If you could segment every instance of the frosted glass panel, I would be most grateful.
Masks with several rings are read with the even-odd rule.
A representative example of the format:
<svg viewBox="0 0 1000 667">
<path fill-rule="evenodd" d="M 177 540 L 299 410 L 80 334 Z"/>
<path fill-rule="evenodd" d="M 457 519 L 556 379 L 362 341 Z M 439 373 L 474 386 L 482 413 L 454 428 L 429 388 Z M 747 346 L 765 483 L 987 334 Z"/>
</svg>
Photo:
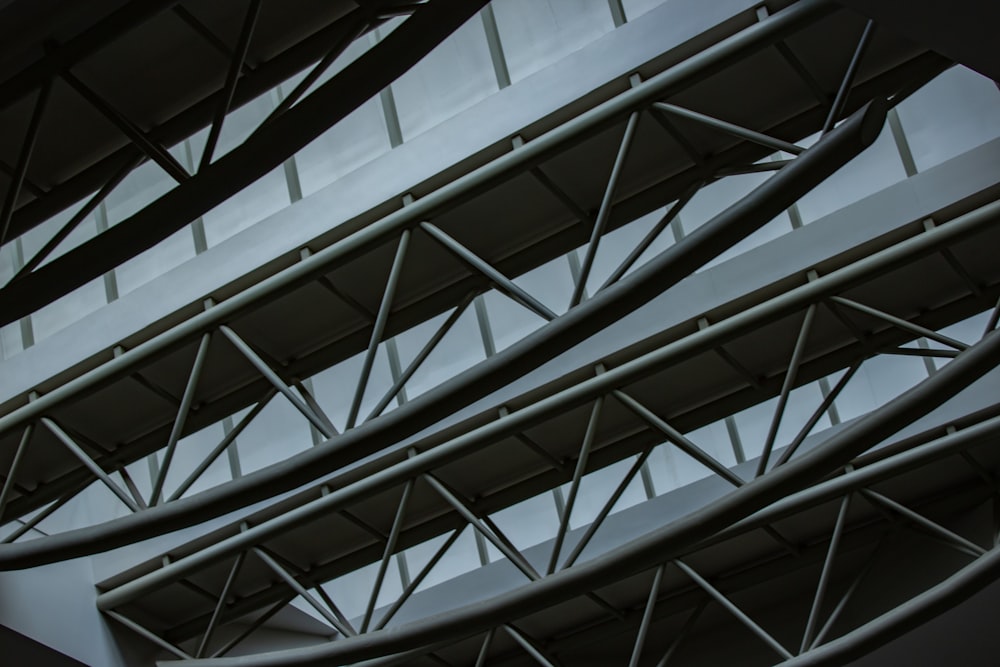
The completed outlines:
<svg viewBox="0 0 1000 667">
<path fill-rule="evenodd" d="M 615 28 L 607 0 L 494 0 L 493 7 L 512 83 L 520 80 L 586 45 Z"/>
<path fill-rule="evenodd" d="M 498 87 L 481 20 L 475 19 L 464 24 L 415 66 L 392 84 L 403 139 L 407 140 L 436 125 L 498 90 Z"/>
<path fill-rule="evenodd" d="M 90 282 L 34 313 L 31 317 L 34 333 L 35 344 L 39 342 L 96 310 L 107 303 L 105 287 L 103 278 L 99 278 Z"/>
<path fill-rule="evenodd" d="M 667 0 L 622 0 L 622 5 L 625 11 L 626 19 L 631 21 L 654 8 L 664 4 Z"/>
<path fill-rule="evenodd" d="M 307 196 L 391 149 L 380 99 L 375 97 L 362 105 L 352 113 L 329 129 L 296 154 L 295 159 L 303 196 Z"/>
<path fill-rule="evenodd" d="M 270 215 L 288 206 L 290 202 L 287 185 L 282 167 L 278 167 L 203 216 L 207 245 L 212 247 Z"/>
<path fill-rule="evenodd" d="M 195 256 L 194 241 L 190 226 L 185 226 L 153 247 L 121 265 L 115 272 L 119 296 L 124 295 Z"/>
<path fill-rule="evenodd" d="M 902 103 L 897 110 L 918 170 L 924 170 L 999 136 L 1000 132 L 1000 92 L 994 82 L 962 66 L 956 66 L 942 74 Z"/>
</svg>

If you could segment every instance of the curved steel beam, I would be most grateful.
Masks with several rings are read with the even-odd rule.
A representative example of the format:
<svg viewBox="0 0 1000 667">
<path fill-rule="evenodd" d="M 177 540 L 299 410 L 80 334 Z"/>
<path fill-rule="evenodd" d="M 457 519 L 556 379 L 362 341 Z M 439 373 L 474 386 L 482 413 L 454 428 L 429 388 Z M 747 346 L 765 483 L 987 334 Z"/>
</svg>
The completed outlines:
<svg viewBox="0 0 1000 667">
<path fill-rule="evenodd" d="M 6 324 L 17 320 L 111 270 L 125 261 L 163 240 L 269 172 L 403 74 L 479 10 L 488 0 L 431 0 L 417 11 L 396 30 L 295 106 L 258 131 L 254 137 L 201 171 L 198 177 L 181 184 L 126 220 L 21 279 L 0 290 L 0 323 Z"/>
<path fill-rule="evenodd" d="M 932 376 L 872 413 L 851 424 L 805 455 L 762 476 L 697 511 L 591 560 L 496 597 L 405 625 L 322 645 L 258 655 L 188 662 L 193 667 L 265 667 L 343 664 L 479 634 L 501 624 L 541 610 L 657 566 L 756 511 L 801 489 L 804 485 L 837 468 L 940 405 L 1000 363 L 1000 332 L 992 333 Z M 969 571 L 968 581 L 960 591 L 968 594 L 983 580 L 989 580 L 1000 565 L 1000 550 L 981 559 L 979 567 Z"/>
<path fill-rule="evenodd" d="M 344 507 L 362 498 L 384 491 L 428 470 L 448 464 L 462 455 L 542 422 L 568 408 L 585 403 L 618 387 L 636 381 L 671 364 L 711 349 L 740 333 L 797 310 L 826 296 L 830 293 L 850 286 L 870 275 L 901 265 L 906 259 L 925 254 L 940 246 L 942 241 L 964 237 L 967 230 L 993 222 L 1000 213 L 1000 201 L 985 209 L 881 252 L 854 265 L 805 284 L 789 292 L 617 367 L 554 395 L 538 400 L 531 405 L 441 444 L 419 443 L 420 453 L 388 468 L 369 473 L 364 477 L 272 519 L 267 520 L 140 578 L 99 596 L 98 605 L 114 608 L 160 586 L 188 575 L 200 568 Z M 963 439 L 972 433 L 971 429 L 956 436 Z M 946 230 L 950 231 L 948 237 L 938 236 Z M 784 507 L 784 500 L 771 507 Z M 32 542 L 21 547 L 30 551 Z"/>
<path fill-rule="evenodd" d="M 211 490 L 136 514 L 133 520 L 122 519 L 48 538 L 23 545 L 6 545 L 0 552 L 0 569 L 22 562 L 21 567 L 101 551 L 197 523 L 307 483 L 323 474 L 341 468 L 407 436 L 500 387 L 641 306 L 764 225 L 871 144 L 880 132 L 887 109 L 884 101 L 867 104 L 792 163 L 734 205 L 624 279 L 514 345 L 393 412 L 340 435 L 323 445 Z M 238 297 L 222 303 L 203 314 L 218 323 L 241 304 Z M 54 403 L 48 395 L 30 403 L 21 410 L 42 416 Z M 29 560 L 14 554 L 33 552 Z M 0 418 L 0 430 L 9 425 Z M 402 210 L 417 209 L 417 203 Z M 323 258 L 323 252 L 309 258 Z M 354 236 L 364 237 L 366 229 Z"/>
</svg>

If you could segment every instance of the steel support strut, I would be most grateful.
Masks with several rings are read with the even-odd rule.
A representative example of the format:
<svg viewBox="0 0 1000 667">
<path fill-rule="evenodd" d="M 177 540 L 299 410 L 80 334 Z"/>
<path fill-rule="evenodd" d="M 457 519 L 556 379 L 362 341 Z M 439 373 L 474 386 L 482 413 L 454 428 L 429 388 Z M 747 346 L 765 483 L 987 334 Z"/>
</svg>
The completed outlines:
<svg viewBox="0 0 1000 667">
<path fill-rule="evenodd" d="M 110 548 L 201 521 L 308 482 L 322 474 L 363 458 L 485 395 L 643 305 L 762 226 L 868 146 L 878 134 L 884 120 L 885 103 L 872 103 L 860 110 L 823 139 L 747 196 L 628 276 L 502 352 L 491 357 L 450 382 L 433 389 L 382 418 L 342 434 L 327 445 L 304 452 L 278 466 L 272 466 L 196 496 L 142 512 L 135 522 L 110 523 L 53 537 L 49 547 L 18 545 L 11 550 L 30 550 L 51 560 Z M 242 303 L 239 296 L 218 304 L 170 333 L 178 336 L 187 326 L 226 321 Z M 18 414 L 0 418 L 0 431 L 55 404 L 52 392 L 18 410 Z M 129 362 L 153 352 L 139 346 L 108 363 L 101 371 L 85 381 L 63 385 L 64 392 L 70 395 L 112 369 L 129 355 L 138 352 Z M 283 281 L 297 269 L 328 256 L 326 251 L 310 256 L 281 276 Z M 0 568 L 13 561 L 0 549 Z M 255 287 L 262 291 L 273 287 L 274 283 L 267 280 Z M 401 210 L 418 209 L 428 196 Z M 235 342 L 235 338 L 224 325 L 220 329 Z M 515 156 L 528 152 L 530 144 L 526 144 Z M 355 236 L 364 237 L 369 228 Z M 349 246 L 354 236 L 344 241 Z"/>
</svg>

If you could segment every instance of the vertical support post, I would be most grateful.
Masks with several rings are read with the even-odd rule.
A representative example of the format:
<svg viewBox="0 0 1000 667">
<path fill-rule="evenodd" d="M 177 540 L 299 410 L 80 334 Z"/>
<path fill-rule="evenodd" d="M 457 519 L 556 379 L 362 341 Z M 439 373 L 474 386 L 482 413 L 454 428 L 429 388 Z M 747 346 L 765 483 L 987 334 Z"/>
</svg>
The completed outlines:
<svg viewBox="0 0 1000 667">
<path fill-rule="evenodd" d="M 408 503 L 414 484 L 414 479 L 409 479 L 404 486 L 397 510 L 383 553 L 372 590 L 364 615 L 360 630 L 364 634 L 368 629 L 377 600 L 385 577 L 389 562 L 395 550 L 404 519 Z"/>
</svg>

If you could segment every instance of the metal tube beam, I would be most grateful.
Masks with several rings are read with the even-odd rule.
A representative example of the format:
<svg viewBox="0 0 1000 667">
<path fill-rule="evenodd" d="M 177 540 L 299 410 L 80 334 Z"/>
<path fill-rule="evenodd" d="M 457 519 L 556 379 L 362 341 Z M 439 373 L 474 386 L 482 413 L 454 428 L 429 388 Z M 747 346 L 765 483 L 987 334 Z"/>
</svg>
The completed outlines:
<svg viewBox="0 0 1000 667">
<path fill-rule="evenodd" d="M 253 141 L 242 144 L 201 172 L 204 178 L 192 178 L 119 224 L 34 272 L 32 278 L 0 291 L 0 319 L 14 321 L 99 276 L 171 235 L 269 172 L 382 89 L 435 47 L 483 6 L 487 0 L 435 0 L 426 4 L 396 30 L 287 112 L 259 131 Z"/>
<path fill-rule="evenodd" d="M 557 315 L 536 299 L 512 281 L 445 232 L 430 223 L 425 222 L 420 224 L 421 228 L 430 235 L 464 263 L 485 276 L 493 283 L 496 288 L 547 321 L 555 319 Z"/>
<path fill-rule="evenodd" d="M 799 287 L 776 299 L 752 308 L 648 355 L 610 371 L 550 400 L 541 401 L 510 416 L 510 420 L 491 427 L 465 439 L 465 443 L 483 442 L 476 437 L 489 437 L 488 432 L 499 433 L 504 425 L 512 425 L 512 432 L 517 432 L 519 423 L 529 424 L 547 411 L 554 415 L 560 400 L 582 400 L 584 396 L 596 397 L 619 383 L 626 383 L 641 376 L 649 368 L 679 360 L 705 349 L 710 349 L 725 340 L 727 336 L 750 329 L 827 295 L 866 276 L 903 261 L 907 258 L 931 252 L 940 245 L 965 237 L 979 226 L 988 224 L 1000 211 L 1000 204 L 993 204 L 883 251 L 843 269 Z M 39 542 L 20 546 L 0 550 L 0 563 L 38 563 L 37 559 L 50 551 L 39 550 Z M 59 538 L 69 541 L 69 546 L 62 544 L 64 554 L 90 539 L 108 538 L 109 532 L 98 528 L 96 536 L 89 531 Z M 443 449 L 435 453 L 427 452 L 420 457 L 442 456 L 441 460 L 448 458 Z M 461 450 L 461 440 L 452 444 L 457 450 Z M 27 407 L 45 400 L 44 395 Z M 99 542 L 106 548 L 107 542 Z"/>
<path fill-rule="evenodd" d="M 49 418 L 43 417 L 40 421 L 51 433 L 57 437 L 70 452 L 116 496 L 133 512 L 140 512 L 139 506 L 129 495 L 116 484 L 104 470 L 100 468 L 67 433 Z"/>
<path fill-rule="evenodd" d="M 235 51 L 232 56 L 223 87 L 216 114 L 212 122 L 198 168 L 199 173 L 211 163 L 214 151 L 226 116 L 229 112 L 237 82 L 246 57 L 257 20 L 262 0 L 251 0 L 243 22 Z"/>
<path fill-rule="evenodd" d="M 857 311 L 885 321 L 897 327 L 914 334 L 928 338 L 959 351 L 967 349 L 968 345 L 962 342 L 929 329 L 882 311 L 843 297 L 833 296 L 829 300 Z"/>
<path fill-rule="evenodd" d="M 395 550 L 405 516 L 408 503 L 415 481 L 411 480 L 404 485 L 403 490 L 383 553 L 362 622 L 360 632 L 364 633 L 368 630 L 379 594 L 385 577 L 389 562 Z"/>
<path fill-rule="evenodd" d="M 575 284 L 570 304 L 571 308 L 579 304 L 582 299 L 586 286 L 596 255 L 600 239 L 604 233 L 610 214 L 618 182 L 624 167 L 638 123 L 640 115 L 638 111 L 633 111 L 628 119 L 605 190 L 601 204 L 590 237 L 580 271 Z"/>
<path fill-rule="evenodd" d="M 433 568 L 441 559 L 462 533 L 462 528 L 453 531 L 445 541 L 435 552 L 413 580 L 406 587 L 402 593 L 372 629 L 377 630 L 384 628 L 405 602 L 409 599 Z"/>
<path fill-rule="evenodd" d="M 550 660 L 518 629 L 511 625 L 507 624 L 502 627 L 508 634 L 518 644 L 534 659 L 543 667 L 556 667 Z"/>
<path fill-rule="evenodd" d="M 131 630 L 181 659 L 193 659 L 191 656 L 179 648 L 161 638 L 157 635 L 146 628 L 118 613 L 113 611 L 105 611 L 104 613 Z"/>
<path fill-rule="evenodd" d="M 608 290 L 602 299 L 590 299 L 591 309 L 578 308 L 477 367 L 477 371 L 407 404 L 365 430 L 339 439 L 344 443 L 363 437 L 367 447 L 318 448 L 297 457 L 296 464 L 270 468 L 225 485 L 224 498 L 202 494 L 200 502 L 185 505 L 185 521 L 203 521 L 207 512 L 225 512 L 250 502 L 266 488 L 268 496 L 280 486 L 292 489 L 330 466 L 331 460 L 318 467 L 316 458 L 329 458 L 348 449 L 363 457 L 385 442 L 434 422 L 440 415 L 467 403 L 522 373 L 524 369 L 584 338 L 652 297 L 640 286 L 661 291 L 748 234 L 758 222 L 762 225 L 869 142 L 881 120 L 878 108 L 857 114 L 855 123 L 844 123 L 844 131 L 830 136 L 765 183 L 753 197 L 729 209 L 680 243 Z M 318 273 L 341 254 L 361 248 L 393 226 L 415 219 L 453 199 L 473 184 L 498 179 L 527 160 L 537 158 L 574 137 L 581 128 L 617 114 L 623 105 L 632 105 L 691 80 L 708 63 L 729 60 L 758 41 L 806 23 L 829 9 L 816 1 L 800 3 L 652 79 L 608 103 L 539 139 L 422 199 L 366 229 L 235 296 L 78 379 L 68 383 L 13 414 L 0 419 L 0 432 L 11 422 L 54 405 L 59 398 L 70 396 L 155 354 L 164 346 L 226 321 L 262 297 Z M 165 525 L 152 510 L 146 514 L 147 530 L 156 531 Z M 118 540 L 138 539 L 135 525 L 120 532 Z M 111 548 L 110 535 L 105 533 L 90 544 Z M 180 516 L 170 515 L 173 526 L 179 526 Z"/>
<path fill-rule="evenodd" d="M 468 294 L 455 308 L 445 321 L 423 347 L 413 360 L 400 375 L 383 397 L 379 401 L 365 420 L 368 421 L 380 415 L 387 406 L 391 402 L 433 351 L 475 298 L 477 292 L 473 291 Z"/>
<path fill-rule="evenodd" d="M 218 329 L 258 371 L 279 392 L 321 433 L 328 438 L 332 438 L 335 434 L 329 430 L 328 422 L 312 411 L 309 407 L 248 344 L 225 324 Z"/>
<path fill-rule="evenodd" d="M 260 548 L 252 547 L 254 554 L 282 579 L 297 595 L 301 597 L 321 615 L 325 620 L 345 637 L 350 637 L 357 634 L 346 625 L 329 610 L 317 601 L 307 589 L 303 586 L 268 554 Z"/>
<path fill-rule="evenodd" d="M 586 470 L 590 451 L 596 437 L 598 423 L 604 402 L 604 397 L 599 397 L 594 403 L 580 450 L 569 491 L 565 501 L 547 570 L 547 574 L 551 574 L 555 570 L 566 533 L 569 527 L 569 522 L 582 478 Z"/>
<path fill-rule="evenodd" d="M 245 559 L 246 552 L 241 552 L 237 557 L 232 567 L 221 592 L 219 598 L 208 625 L 197 649 L 194 657 L 199 658 L 204 656 L 207 646 L 216 627 L 232 586 L 239 573 Z"/>
<path fill-rule="evenodd" d="M 719 604 L 727 610 L 755 635 L 768 645 L 777 653 L 787 659 L 793 657 L 789 651 L 751 619 L 740 609 L 694 570 L 680 560 L 674 560 L 673 563 Z"/>
<path fill-rule="evenodd" d="M 282 599 L 278 601 L 245 628 L 240 633 L 218 649 L 212 654 L 211 658 L 217 658 L 222 656 L 249 636 L 294 599 L 294 595 Z"/>
<path fill-rule="evenodd" d="M 588 562 L 488 600 L 461 607 L 443 615 L 381 633 L 374 633 L 317 647 L 297 649 L 247 659 L 241 666 L 322 664 L 331 660 L 349 661 L 403 650 L 461 636 L 472 636 L 510 618 L 521 616 L 602 586 L 652 566 L 708 538 L 737 519 L 788 495 L 808 481 L 845 464 L 850 458 L 867 449 L 941 403 L 1000 362 L 1000 335 L 991 334 L 934 375 L 873 413 L 854 422 L 831 436 L 826 443 L 784 466 L 663 527 Z M 120 595 L 127 585 L 99 596 L 98 604 L 102 609 L 128 597 Z M 194 555 L 171 565 L 175 566 L 200 559 Z M 162 576 L 163 570 L 147 575 L 147 582 Z M 613 369 L 598 378 L 607 377 Z"/>
<path fill-rule="evenodd" d="M 193 402 L 195 393 L 207 355 L 209 345 L 211 341 L 211 332 L 206 332 L 202 337 L 197 350 L 176 417 L 170 433 L 162 462 L 151 492 L 149 505 L 154 506 L 159 504 L 163 487 L 178 443 Z"/>
<path fill-rule="evenodd" d="M 411 232 L 407 229 L 401 234 L 387 280 L 366 353 L 347 419 L 345 431 L 354 427 L 369 378 L 378 346 L 382 339 L 402 270 L 410 240 Z"/>
<path fill-rule="evenodd" d="M 651 621 L 653 612 L 661 583 L 663 574 L 666 566 L 663 565 L 656 569 L 654 577 L 644 610 L 640 625 L 631 655 L 628 667 L 638 667 Z"/>
<path fill-rule="evenodd" d="M 6 507 L 8 496 L 15 483 L 15 479 L 22 459 L 30 442 L 35 427 L 34 423 L 29 423 L 24 430 L 16 451 L 9 468 L 0 494 L 0 520 L 3 520 L 4 511 Z"/>
<path fill-rule="evenodd" d="M 709 598 L 705 597 L 698 605 L 689 616 L 682 627 L 661 658 L 657 663 L 655 667 L 665 667 L 683 640 L 691 631 L 694 625 L 708 604 Z"/>
<path fill-rule="evenodd" d="M 116 127 L 150 159 L 155 162 L 172 178 L 178 183 L 182 183 L 190 179 L 190 175 L 179 162 L 164 148 L 151 140 L 142 130 L 104 99 L 70 72 L 66 71 L 60 75 L 64 80 Z"/>
<path fill-rule="evenodd" d="M 658 109 L 673 115 L 701 123 L 732 135 L 777 151 L 781 151 L 796 155 L 802 153 L 805 149 L 792 143 L 775 138 L 759 132 L 682 107 L 668 103 L 656 102 L 653 106 Z"/>
<path fill-rule="evenodd" d="M 961 551 L 970 555 L 974 558 L 981 556 L 986 553 L 986 549 L 951 531 L 932 521 L 884 495 L 869 489 L 860 489 L 860 494 L 874 504 L 888 509 L 892 512 L 917 525 Z"/>
<path fill-rule="evenodd" d="M 167 502 L 173 502 L 182 496 L 201 476 L 211 465 L 232 443 L 264 408 L 277 393 L 277 389 L 272 388 L 267 393 L 240 421 L 233 429 L 228 432 L 216 446 L 196 467 L 168 498 Z"/>
<path fill-rule="evenodd" d="M 14 169 L 14 174 L 9 184 L 0 214 L 0 245 L 7 240 L 11 217 L 15 208 L 20 195 L 22 186 L 25 180 L 28 166 L 33 152 L 42 118 L 44 114 L 50 95 L 53 83 L 50 79 L 39 89 L 32 114 L 22 144 L 17 163 Z"/>
<path fill-rule="evenodd" d="M 837 553 L 845 524 L 850 501 L 850 495 L 846 495 L 842 500 L 830 542 L 813 599 L 799 651 L 801 653 L 805 651 L 812 645 L 820 610 L 822 606 L 832 570 L 833 563 Z"/>
<path fill-rule="evenodd" d="M 785 463 L 791 458 L 822 416 L 830 407 L 851 379 L 860 368 L 862 362 L 860 360 L 853 363 L 830 391 L 800 430 L 793 440 L 778 458 L 775 467 L 779 466 Z"/>
<path fill-rule="evenodd" d="M 822 130 L 823 134 L 832 131 L 838 117 L 842 111 L 855 76 L 875 29 L 875 22 L 869 19 L 860 38 L 836 95 Z"/>
<path fill-rule="evenodd" d="M 806 311 L 787 371 L 782 386 L 765 441 L 762 453 L 756 471 L 756 476 L 760 476 L 765 472 L 790 393 L 795 384 L 807 341 L 816 312 L 817 308 L 816 304 L 810 304 Z"/>
</svg>

